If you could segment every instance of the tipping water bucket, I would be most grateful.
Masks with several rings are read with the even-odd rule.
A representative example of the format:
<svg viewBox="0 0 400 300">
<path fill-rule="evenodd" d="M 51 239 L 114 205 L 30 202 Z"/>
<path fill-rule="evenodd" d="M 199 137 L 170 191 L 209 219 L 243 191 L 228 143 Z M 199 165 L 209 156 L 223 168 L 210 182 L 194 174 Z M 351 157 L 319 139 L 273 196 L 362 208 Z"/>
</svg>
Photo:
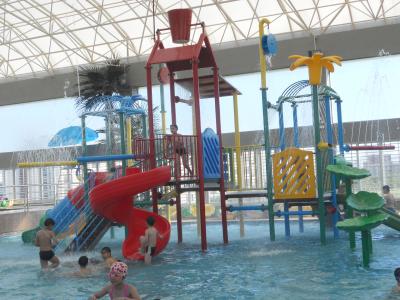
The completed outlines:
<svg viewBox="0 0 400 300">
<path fill-rule="evenodd" d="M 190 30 L 192 15 L 192 9 L 175 9 L 168 11 L 168 17 L 170 26 L 172 41 L 175 43 L 181 44 L 189 42 L 190 38 Z"/>
</svg>

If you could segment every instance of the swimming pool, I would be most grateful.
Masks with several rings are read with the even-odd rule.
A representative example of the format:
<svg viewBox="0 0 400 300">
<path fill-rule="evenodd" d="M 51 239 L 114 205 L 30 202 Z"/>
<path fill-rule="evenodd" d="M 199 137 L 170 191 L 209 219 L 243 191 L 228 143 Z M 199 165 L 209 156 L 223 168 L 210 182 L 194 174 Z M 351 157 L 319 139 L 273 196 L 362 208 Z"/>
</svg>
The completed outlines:
<svg viewBox="0 0 400 300">
<path fill-rule="evenodd" d="M 246 222 L 246 237 L 241 239 L 239 235 L 239 227 L 237 223 L 229 224 L 230 244 L 223 247 L 220 223 L 208 224 L 209 251 L 205 254 L 200 253 L 195 224 L 184 224 L 184 244 L 177 245 L 174 225 L 170 244 L 164 253 L 155 259 L 153 266 L 147 267 L 140 263 L 130 263 L 127 282 L 134 284 L 144 299 L 291 299 L 400 299 L 400 296 L 390 296 L 390 291 L 394 284 L 393 269 L 400 265 L 400 234 L 385 227 L 380 227 L 374 230 L 374 253 L 370 270 L 366 270 L 360 267 L 361 257 L 360 249 L 351 254 L 345 236 L 336 241 L 329 237 L 327 246 L 322 247 L 319 242 L 318 223 L 310 221 L 305 224 L 306 233 L 299 234 L 293 225 L 294 236 L 289 240 L 285 240 L 283 223 L 277 223 L 277 241 L 272 243 L 268 239 L 268 228 L 265 222 Z M 37 249 L 31 246 L 23 245 L 18 235 L 0 236 L 0 287 L 0 299 L 85 299 L 108 282 L 105 273 L 86 279 L 81 279 L 65 277 L 65 272 L 71 272 L 71 268 L 62 267 L 52 272 L 40 273 Z M 120 244 L 124 231 L 116 228 L 116 239 L 111 240 L 109 233 L 98 247 L 110 245 L 115 255 L 121 257 Z M 75 262 L 80 255 L 61 256 L 61 261 Z M 99 253 L 89 253 L 89 257 L 99 257 Z"/>
</svg>

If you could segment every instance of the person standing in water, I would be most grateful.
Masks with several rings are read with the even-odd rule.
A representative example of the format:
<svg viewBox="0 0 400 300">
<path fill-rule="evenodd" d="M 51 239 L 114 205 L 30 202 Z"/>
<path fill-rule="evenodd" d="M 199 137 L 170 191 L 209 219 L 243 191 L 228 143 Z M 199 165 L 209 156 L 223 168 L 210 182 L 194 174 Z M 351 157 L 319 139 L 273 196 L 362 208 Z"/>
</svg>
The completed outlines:
<svg viewBox="0 0 400 300">
<path fill-rule="evenodd" d="M 47 218 L 44 223 L 45 227 L 37 232 L 35 241 L 35 245 L 40 248 L 39 254 L 41 267 L 45 269 L 49 267 L 48 262 L 51 262 L 50 268 L 56 268 L 60 263 L 59 258 L 55 254 L 52 247 L 56 246 L 57 242 L 56 236 L 52 229 L 54 228 L 55 222 L 52 218 Z"/>
<path fill-rule="evenodd" d="M 145 235 L 140 237 L 140 241 L 141 245 L 140 251 L 143 255 L 144 253 L 144 258 L 145 264 L 150 264 L 153 256 L 155 255 L 157 244 L 157 239 L 158 237 L 162 239 L 163 239 L 163 236 L 159 234 L 159 233 L 155 227 L 154 229 L 155 220 L 153 216 L 149 216 L 146 220 L 147 224 L 147 228 L 145 232 Z"/>
<path fill-rule="evenodd" d="M 393 212 L 396 212 L 396 200 L 393 194 L 391 193 L 389 185 L 384 185 L 382 188 L 383 197 L 385 201 L 385 207 Z"/>
</svg>

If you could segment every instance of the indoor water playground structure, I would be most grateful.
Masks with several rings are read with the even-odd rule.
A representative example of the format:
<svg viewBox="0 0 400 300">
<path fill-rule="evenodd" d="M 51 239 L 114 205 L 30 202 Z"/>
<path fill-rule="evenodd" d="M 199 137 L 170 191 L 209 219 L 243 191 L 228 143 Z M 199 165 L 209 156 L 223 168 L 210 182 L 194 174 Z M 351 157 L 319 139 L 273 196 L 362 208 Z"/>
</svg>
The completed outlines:
<svg viewBox="0 0 400 300">
<path fill-rule="evenodd" d="M 178 9 L 169 12 L 170 27 L 157 30 L 153 47 L 146 64 L 147 96 L 101 96 L 101 103 L 113 102 L 113 107 L 104 105 L 96 110 L 81 114 L 82 152 L 74 161 L 20 162 L 19 167 L 30 167 L 60 165 L 77 166 L 82 173 L 82 184 L 68 192 L 67 196 L 44 215 L 39 227 L 22 233 L 23 242 L 31 242 L 45 218 L 50 217 L 56 221 L 55 231 L 61 241 L 56 248 L 60 251 L 92 250 L 113 225 L 124 225 L 126 229 L 125 239 L 122 244 L 122 253 L 126 259 L 144 259 L 139 250 L 139 237 L 145 233 L 147 216 L 156 217 L 156 228 L 165 237 L 158 240 L 156 255 L 168 245 L 171 228 L 169 220 L 159 214 L 159 205 L 176 206 L 177 242 L 183 241 L 181 196 L 188 192 L 196 192 L 198 196 L 198 215 L 202 250 L 207 251 L 206 193 L 211 191 L 219 194 L 223 244 L 228 244 L 228 214 L 237 211 L 240 217 L 241 235 L 244 235 L 242 211 L 268 211 L 269 235 L 271 241 L 276 240 L 275 219 L 283 217 L 286 239 L 291 236 L 290 217 L 297 217 L 300 232 L 304 232 L 304 216 L 318 217 L 321 244 L 325 246 L 327 224 L 330 219 L 334 238 L 338 238 L 340 229 L 349 232 L 350 248 L 355 249 L 355 234 L 360 230 L 362 239 L 363 266 L 368 267 L 372 250 L 372 229 L 381 224 L 400 231 L 400 216 L 384 208 L 384 199 L 376 194 L 363 191 L 352 194 L 352 180 L 369 177 L 369 171 L 352 167 L 344 159 L 344 151 L 383 150 L 392 149 L 391 145 L 362 146 L 344 144 L 341 99 L 338 93 L 328 86 L 326 70 L 334 72 L 333 64 L 341 65 L 341 58 L 337 56 L 325 56 L 319 50 L 311 51 L 309 56 L 294 55 L 288 58 L 294 59 L 291 70 L 306 64 L 310 78 L 290 84 L 274 104 L 267 99 L 267 62 L 277 51 L 275 38 L 269 31 L 269 20 L 263 18 L 259 24 L 259 50 L 261 73 L 261 98 L 263 110 L 264 140 L 260 145 L 255 145 L 260 152 L 256 173 L 261 177 L 259 189 L 249 189 L 244 186 L 245 175 L 240 141 L 238 99 L 240 92 L 222 77 L 203 23 L 191 23 L 191 9 Z M 176 106 L 185 101 L 192 101 L 194 135 L 165 134 L 165 108 L 162 112 L 164 129 L 162 135 L 155 131 L 152 72 L 154 66 L 163 66 L 158 73 L 160 82 L 169 84 L 172 126 L 177 126 Z M 108 129 L 106 135 L 106 153 L 102 155 L 89 155 L 85 119 L 90 116 L 104 118 L 107 129 L 110 120 L 118 123 L 119 132 L 114 142 L 119 144 L 119 153 L 111 153 L 112 136 Z M 223 150 L 221 122 L 220 97 L 233 97 L 235 126 L 235 148 Z M 216 133 L 210 128 L 202 130 L 200 102 L 210 98 L 215 102 Z M 269 114 L 278 114 L 278 141 L 271 139 Z M 141 115 L 141 135 L 133 138 L 131 116 Z M 108 172 L 93 172 L 87 165 L 94 162 L 108 162 Z M 180 99 L 176 94 L 176 84 L 191 92 L 191 100 Z M 162 35 L 170 29 L 175 47 L 165 47 Z M 147 112 L 132 106 L 138 100 L 147 100 Z M 248 198 L 258 198 L 265 202 L 255 205 L 246 205 Z M 190 43 L 192 27 L 201 33 Z M 289 115 L 292 121 L 290 129 L 285 122 Z M 299 111 L 310 114 L 303 120 Z M 238 205 L 227 204 L 234 199 L 238 199 Z M 284 210 L 276 209 L 281 204 Z M 268 26 L 268 33 L 263 32 Z"/>
</svg>

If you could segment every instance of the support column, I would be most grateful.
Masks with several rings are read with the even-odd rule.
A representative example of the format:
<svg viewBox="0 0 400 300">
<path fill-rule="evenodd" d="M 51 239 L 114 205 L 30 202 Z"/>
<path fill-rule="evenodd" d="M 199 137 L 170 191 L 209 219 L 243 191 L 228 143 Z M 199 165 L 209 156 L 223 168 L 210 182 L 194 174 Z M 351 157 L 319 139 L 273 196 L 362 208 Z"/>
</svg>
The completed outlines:
<svg viewBox="0 0 400 300">
<path fill-rule="evenodd" d="M 352 193 L 351 179 L 347 178 L 345 179 L 346 195 L 346 200 Z M 356 248 L 355 233 L 356 232 L 349 232 L 349 237 L 350 247 L 353 251 Z M 346 219 L 353 218 L 353 210 L 350 206 L 346 204 L 346 209 L 345 211 L 346 215 Z"/>
<path fill-rule="evenodd" d="M 329 175 L 331 179 L 331 200 L 332 204 L 335 209 L 332 218 L 332 222 L 334 237 L 335 239 L 339 237 L 339 231 L 336 226 L 336 225 L 339 220 L 339 212 L 337 204 L 336 185 L 336 177 L 333 172 Z M 330 99 L 329 95 L 324 97 L 325 105 L 326 124 L 327 140 L 327 144 L 333 145 L 333 138 L 332 119 L 330 107 Z M 331 146 L 328 150 L 329 160 L 329 164 L 334 165 L 334 150 Z"/>
<path fill-rule="evenodd" d="M 363 230 L 361 231 L 362 245 L 363 266 L 367 268 L 368 267 L 369 267 L 370 254 L 369 243 L 369 235 L 367 230 Z"/>
<path fill-rule="evenodd" d="M 112 135 L 111 131 L 112 129 L 112 125 L 110 121 L 111 114 L 108 111 L 107 116 L 106 118 L 105 116 L 106 136 L 106 149 L 107 155 L 112 155 Z M 107 161 L 107 170 L 110 171 L 112 166 L 114 165 L 114 162 L 110 161 Z"/>
<path fill-rule="evenodd" d="M 160 81 L 160 95 L 161 105 L 161 109 L 160 113 L 161 113 L 162 130 L 162 134 L 165 135 L 166 135 L 166 117 L 165 102 L 164 83 Z M 172 206 L 168 205 L 166 207 L 166 218 L 167 218 L 170 223 L 171 221 L 171 207 Z M 160 71 L 162 67 L 162 66 L 160 63 L 159 68 Z M 165 165 L 167 161 L 163 161 L 163 165 Z"/>
<path fill-rule="evenodd" d="M 84 200 L 86 204 L 89 200 L 89 186 L 87 162 L 83 162 L 83 172 L 84 192 Z M 82 156 L 87 156 L 87 152 L 86 133 L 86 127 L 85 123 L 86 117 L 85 115 L 81 116 L 82 138 Z"/>
<path fill-rule="evenodd" d="M 269 103 L 267 99 L 267 95 L 266 72 L 267 71 L 266 64 L 266 60 L 263 52 L 262 45 L 262 37 L 264 34 L 264 25 L 267 21 L 266 19 L 262 19 L 259 24 L 260 37 L 259 46 L 260 67 L 261 73 L 261 90 L 262 100 L 264 131 L 264 139 L 265 161 L 267 177 L 267 189 L 268 207 L 270 239 L 271 241 L 275 240 L 274 208 L 274 203 L 272 190 L 273 190 L 272 168 L 271 159 L 271 152 L 269 136 L 269 128 L 268 113 Z"/>
<path fill-rule="evenodd" d="M 203 158 L 203 150 L 201 130 L 201 122 L 200 103 L 199 86 L 198 63 L 199 63 L 197 59 L 192 60 L 193 82 L 193 90 L 194 104 L 196 116 L 196 127 L 197 145 L 198 165 L 197 165 L 199 181 L 199 190 L 200 206 L 201 228 L 201 245 L 202 251 L 207 251 L 206 225 L 205 205 L 204 190 L 204 181 Z"/>
<path fill-rule="evenodd" d="M 171 113 L 171 124 L 173 125 L 177 125 L 176 122 L 176 114 L 175 95 L 175 88 L 174 73 L 171 73 L 169 74 L 170 78 L 170 95 Z"/>
<path fill-rule="evenodd" d="M 312 93 L 313 97 L 312 101 L 313 107 L 314 138 L 316 161 L 316 172 L 317 182 L 318 200 L 319 210 L 320 232 L 320 240 L 322 245 L 326 245 L 326 235 L 325 212 L 324 196 L 323 181 L 323 176 L 322 163 L 321 150 L 317 147 L 320 142 L 320 125 L 319 110 L 319 106 L 318 85 L 312 85 Z"/>
<path fill-rule="evenodd" d="M 219 183 L 220 191 L 221 213 L 223 237 L 223 241 L 226 245 L 228 242 L 227 217 L 226 216 L 226 206 L 224 172 L 223 152 L 222 137 L 221 121 L 220 104 L 219 80 L 218 68 L 213 68 L 214 82 L 215 111 L 216 117 L 216 125 L 217 133 L 219 141 L 219 148 L 220 170 L 220 181 Z"/>
<path fill-rule="evenodd" d="M 300 148 L 299 137 L 298 126 L 297 109 L 297 105 L 296 103 L 292 103 L 292 107 L 293 121 L 294 141 L 294 145 L 296 148 Z M 299 227 L 299 232 L 302 233 L 304 232 L 304 223 L 303 216 L 301 212 L 303 211 L 303 207 L 299 205 L 298 208 L 298 210 L 300 213 L 298 217 Z"/>
<path fill-rule="evenodd" d="M 279 105 L 278 109 L 279 117 L 279 139 L 280 149 L 281 151 L 285 150 L 286 146 L 285 139 L 285 129 L 284 125 L 283 106 L 283 102 L 280 102 Z M 284 214 L 285 234 L 286 238 L 290 238 L 290 220 L 289 209 L 289 205 L 287 201 L 284 201 Z"/>
<path fill-rule="evenodd" d="M 342 100 L 340 99 L 335 100 L 337 107 L 337 115 L 338 125 L 337 123 L 338 129 L 338 137 L 339 149 L 340 155 L 344 156 L 344 149 L 343 128 L 342 113 L 341 108 L 341 104 Z"/>
<path fill-rule="evenodd" d="M 180 183 L 179 185 L 180 175 L 179 165 L 177 159 L 180 159 L 178 155 L 178 158 L 174 152 L 175 157 L 174 162 L 174 170 L 175 184 L 175 188 L 177 193 L 176 200 L 176 209 L 177 229 L 178 243 L 181 243 L 183 239 L 182 228 L 182 215 L 181 202 Z M 170 94 L 171 116 L 171 123 L 176 126 L 176 113 L 175 92 L 175 88 L 174 73 L 170 73 Z"/>
<path fill-rule="evenodd" d="M 149 137 L 150 158 L 150 169 L 154 169 L 156 166 L 155 147 L 154 124 L 153 107 L 152 86 L 151 69 L 151 65 L 147 65 L 146 68 L 147 90 L 148 110 Z M 158 214 L 158 202 L 157 204 L 158 199 L 157 190 L 156 188 L 152 188 L 152 196 L 153 212 Z"/>
<path fill-rule="evenodd" d="M 234 107 L 234 115 L 235 137 L 235 146 L 236 160 L 237 180 L 238 190 L 241 191 L 242 189 L 242 172 L 241 151 L 241 147 L 240 149 L 241 143 L 240 139 L 239 120 L 238 99 L 238 95 L 234 93 L 233 97 Z M 244 237 L 245 235 L 244 224 L 243 211 L 239 209 L 239 217 L 240 233 L 240 237 Z M 239 198 L 238 200 L 239 204 L 239 208 L 243 206 L 243 198 Z"/>
<path fill-rule="evenodd" d="M 119 112 L 119 116 L 120 134 L 120 142 L 121 154 L 126 154 L 125 132 L 125 125 L 124 114 L 123 112 Z M 122 160 L 122 176 L 125 176 L 126 174 L 126 168 L 127 162 L 126 160 Z"/>
<path fill-rule="evenodd" d="M 161 114 L 162 128 L 162 132 L 165 136 L 166 132 L 166 118 L 165 101 L 164 89 L 164 85 L 161 81 L 160 84 L 160 90 L 161 108 Z M 160 67 L 161 69 L 161 64 Z"/>
<path fill-rule="evenodd" d="M 132 128 L 131 117 L 126 117 L 125 123 L 126 129 L 126 153 L 128 154 L 132 154 L 133 143 L 132 142 Z M 132 166 L 133 164 L 133 160 L 128 160 L 127 162 L 127 166 Z"/>
</svg>

